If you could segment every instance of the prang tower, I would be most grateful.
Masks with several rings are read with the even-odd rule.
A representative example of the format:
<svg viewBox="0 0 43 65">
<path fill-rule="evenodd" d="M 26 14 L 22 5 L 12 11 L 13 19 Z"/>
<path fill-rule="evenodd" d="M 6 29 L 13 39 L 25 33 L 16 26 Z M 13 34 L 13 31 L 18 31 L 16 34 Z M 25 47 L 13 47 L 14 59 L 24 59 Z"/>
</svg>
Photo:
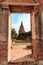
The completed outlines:
<svg viewBox="0 0 43 65">
<path fill-rule="evenodd" d="M 24 33 L 25 32 L 22 20 L 21 23 L 19 31 L 19 35 L 21 33 Z"/>
</svg>

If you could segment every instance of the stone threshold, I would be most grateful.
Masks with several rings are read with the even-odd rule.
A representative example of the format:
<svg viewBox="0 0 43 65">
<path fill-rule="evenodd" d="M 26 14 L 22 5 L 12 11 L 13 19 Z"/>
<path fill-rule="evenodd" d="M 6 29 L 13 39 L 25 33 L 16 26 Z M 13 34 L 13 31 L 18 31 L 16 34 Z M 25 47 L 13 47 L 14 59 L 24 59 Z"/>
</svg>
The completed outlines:
<svg viewBox="0 0 43 65">
<path fill-rule="evenodd" d="M 34 59 L 33 55 L 29 55 L 25 56 L 16 60 L 12 60 L 8 63 L 14 63 L 23 62 L 27 62 L 32 63 L 30 62 L 35 62 L 35 57 Z"/>
</svg>

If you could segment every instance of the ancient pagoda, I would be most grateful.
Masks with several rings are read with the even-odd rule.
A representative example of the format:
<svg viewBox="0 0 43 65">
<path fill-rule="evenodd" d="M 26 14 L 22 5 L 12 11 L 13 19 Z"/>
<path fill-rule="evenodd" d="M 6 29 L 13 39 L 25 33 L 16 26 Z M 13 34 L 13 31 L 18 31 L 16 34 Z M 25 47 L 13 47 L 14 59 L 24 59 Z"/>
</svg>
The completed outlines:
<svg viewBox="0 0 43 65">
<path fill-rule="evenodd" d="M 19 34 L 24 33 L 25 32 L 22 20 L 21 22 L 20 29 L 19 30 Z"/>
<path fill-rule="evenodd" d="M 23 22 L 21 20 L 21 23 L 18 36 L 17 39 L 21 40 L 22 38 L 23 40 L 23 35 L 21 34 L 25 33 L 24 26 L 23 27 Z"/>
</svg>

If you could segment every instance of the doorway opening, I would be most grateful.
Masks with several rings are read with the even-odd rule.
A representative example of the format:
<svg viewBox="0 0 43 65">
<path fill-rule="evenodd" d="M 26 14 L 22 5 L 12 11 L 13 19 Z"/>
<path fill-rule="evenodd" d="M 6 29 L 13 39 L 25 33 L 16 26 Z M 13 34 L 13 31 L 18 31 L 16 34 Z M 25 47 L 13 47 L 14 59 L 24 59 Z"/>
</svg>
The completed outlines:
<svg viewBox="0 0 43 65">
<path fill-rule="evenodd" d="M 11 48 L 11 61 L 17 61 L 23 58 L 32 54 L 32 43 L 31 45 L 32 41 L 32 35 L 31 26 L 30 13 L 12 13 L 11 16 L 11 23 L 12 21 L 11 30 L 11 41 L 12 39 Z"/>
</svg>

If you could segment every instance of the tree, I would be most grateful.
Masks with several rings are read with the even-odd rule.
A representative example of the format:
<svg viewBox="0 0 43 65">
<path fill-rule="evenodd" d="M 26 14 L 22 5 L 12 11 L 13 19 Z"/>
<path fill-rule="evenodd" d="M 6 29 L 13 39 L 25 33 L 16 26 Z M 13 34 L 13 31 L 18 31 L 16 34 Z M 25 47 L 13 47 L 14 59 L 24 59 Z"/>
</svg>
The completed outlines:
<svg viewBox="0 0 43 65">
<path fill-rule="evenodd" d="M 14 28 L 13 30 L 12 28 L 11 33 L 11 37 L 12 39 L 16 39 L 17 38 L 17 34 Z"/>
</svg>

